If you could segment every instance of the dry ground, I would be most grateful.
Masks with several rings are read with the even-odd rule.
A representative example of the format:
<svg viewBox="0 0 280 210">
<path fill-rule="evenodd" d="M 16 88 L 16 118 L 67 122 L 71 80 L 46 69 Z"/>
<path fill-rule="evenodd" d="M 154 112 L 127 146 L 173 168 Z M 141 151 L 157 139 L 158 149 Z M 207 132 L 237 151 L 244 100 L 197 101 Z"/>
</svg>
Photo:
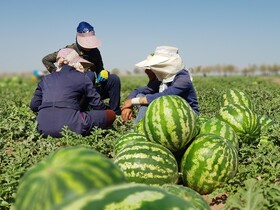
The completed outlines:
<svg viewBox="0 0 280 210">
<path fill-rule="evenodd" d="M 224 206 L 228 196 L 228 194 L 220 194 L 213 198 L 209 198 L 207 195 L 203 195 L 204 199 L 207 201 L 210 206 L 211 210 L 221 210 Z"/>
</svg>

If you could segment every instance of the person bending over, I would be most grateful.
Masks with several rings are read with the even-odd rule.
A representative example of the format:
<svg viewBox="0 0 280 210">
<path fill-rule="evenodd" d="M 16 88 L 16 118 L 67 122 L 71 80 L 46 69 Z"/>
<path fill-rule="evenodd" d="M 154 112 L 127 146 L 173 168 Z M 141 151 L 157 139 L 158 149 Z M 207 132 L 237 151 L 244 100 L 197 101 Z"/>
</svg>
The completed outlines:
<svg viewBox="0 0 280 210">
<path fill-rule="evenodd" d="M 116 118 L 116 113 L 112 110 L 107 108 L 89 77 L 83 72 L 94 64 L 80 57 L 74 49 L 70 48 L 64 48 L 59 51 L 57 55 L 57 63 L 58 67 L 56 71 L 43 77 L 38 84 L 30 103 L 30 107 L 33 112 L 37 113 L 36 119 L 38 123 L 37 129 L 45 138 L 49 135 L 53 137 L 62 137 L 61 132 L 63 127 L 66 126 L 72 131 L 85 136 L 89 135 L 93 128 L 99 128 L 105 129 L 111 126 Z M 90 108 L 85 110 L 81 107 L 85 107 Z"/>
</svg>

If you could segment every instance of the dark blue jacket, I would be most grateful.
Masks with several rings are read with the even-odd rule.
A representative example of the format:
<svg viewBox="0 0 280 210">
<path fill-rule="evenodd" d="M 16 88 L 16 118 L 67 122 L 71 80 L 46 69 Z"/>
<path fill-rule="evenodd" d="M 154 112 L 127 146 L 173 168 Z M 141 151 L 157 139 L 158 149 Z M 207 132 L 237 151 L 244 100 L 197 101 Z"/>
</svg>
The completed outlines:
<svg viewBox="0 0 280 210">
<path fill-rule="evenodd" d="M 178 72 L 173 81 L 167 84 L 168 88 L 162 92 L 159 93 L 159 87 L 161 83 L 156 80 L 158 82 L 153 82 L 153 85 L 149 85 L 135 89 L 128 97 L 130 99 L 135 97 L 139 94 L 141 93 L 145 95 L 149 104 L 158 97 L 166 95 L 176 95 L 180 96 L 186 100 L 194 111 L 198 114 L 200 113 L 199 111 L 197 97 L 195 89 L 192 82 L 188 71 L 184 69 L 179 72 Z"/>
<path fill-rule="evenodd" d="M 64 126 L 68 126 L 73 131 L 79 134 L 81 134 L 90 129 L 90 123 L 87 118 L 88 117 L 81 109 L 88 106 L 92 109 L 97 110 L 105 110 L 106 107 L 96 90 L 92 82 L 86 74 L 82 73 L 67 65 L 64 65 L 60 71 L 47 75 L 39 82 L 32 99 L 30 105 L 31 110 L 38 113 L 37 119 L 38 123 L 38 130 L 45 135 L 50 135 L 59 137 L 59 133 Z"/>
</svg>

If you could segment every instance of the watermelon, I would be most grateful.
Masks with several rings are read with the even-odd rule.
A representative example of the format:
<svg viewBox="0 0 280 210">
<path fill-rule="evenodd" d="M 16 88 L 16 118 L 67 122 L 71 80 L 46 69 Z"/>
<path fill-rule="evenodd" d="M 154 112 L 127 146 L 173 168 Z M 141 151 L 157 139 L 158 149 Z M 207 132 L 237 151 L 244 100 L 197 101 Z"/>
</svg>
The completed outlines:
<svg viewBox="0 0 280 210">
<path fill-rule="evenodd" d="M 135 142 L 128 145 L 121 149 L 119 153 L 114 157 L 114 163 L 122 170 L 126 177 L 129 182 L 142 183 L 146 184 L 155 185 L 172 184 L 177 183 L 178 177 L 178 165 L 176 160 L 172 152 L 163 146 L 159 144 L 153 142 L 145 141 L 141 142 Z"/>
<path fill-rule="evenodd" d="M 200 127 L 200 134 L 207 133 L 217 134 L 218 135 L 228 140 L 238 149 L 239 147 L 238 137 L 236 133 L 232 127 L 227 123 L 216 118 L 210 118 L 209 120 L 203 123 Z"/>
<path fill-rule="evenodd" d="M 137 133 L 145 134 L 144 130 L 144 126 L 143 122 L 144 120 L 142 119 L 144 118 L 140 119 L 136 125 L 134 127 L 134 131 Z"/>
<path fill-rule="evenodd" d="M 197 116 L 188 103 L 182 98 L 178 96 L 174 95 L 168 95 L 166 96 L 162 96 L 152 101 L 148 108 L 144 117 L 144 131 L 147 138 L 150 141 L 158 143 L 164 146 L 174 152 L 185 148 L 185 147 L 195 135 L 196 130 L 195 129 Z"/>
<path fill-rule="evenodd" d="M 15 208 L 17 210 L 51 210 L 53 205 L 61 203 L 64 199 L 71 198 L 76 195 L 80 195 L 92 189 L 96 189 L 115 184 L 125 183 L 126 181 L 124 174 L 120 170 L 109 158 L 94 150 L 81 147 L 66 147 L 68 148 L 63 148 L 55 152 L 28 170 L 24 175 L 20 181 L 16 197 Z"/>
<path fill-rule="evenodd" d="M 238 168 L 238 156 L 237 149 L 227 140 L 215 134 L 199 134 L 193 141 L 184 154 L 181 162 L 181 166 L 182 180 L 185 186 L 189 187 L 194 190 L 201 194 L 209 194 L 218 187 L 222 186 L 222 185 L 235 176 Z"/>
<path fill-rule="evenodd" d="M 234 129 L 236 133 L 240 138 L 242 142 L 251 142 L 258 138 L 260 134 L 260 130 L 261 128 L 258 115 L 253 111 L 247 107 L 237 104 L 230 104 L 221 108 L 217 114 L 216 115 L 217 118 L 227 123 Z"/>
<path fill-rule="evenodd" d="M 220 107 L 222 107 L 231 104 L 238 104 L 243 106 L 248 107 L 248 108 L 253 110 L 253 105 L 251 101 L 251 100 L 248 95 L 241 91 L 237 89 L 227 89 L 223 95 L 222 94 L 222 98 L 220 102 Z"/>
<path fill-rule="evenodd" d="M 144 134 L 137 133 L 133 132 L 129 132 L 123 135 L 115 142 L 115 146 L 114 147 L 115 153 L 118 153 L 122 148 L 128 144 L 129 144 L 136 141 L 148 141 Z"/>
<path fill-rule="evenodd" d="M 166 184 L 167 185 L 162 185 L 161 187 L 168 192 L 178 196 L 193 204 L 197 210 L 210 210 L 210 207 L 206 200 L 197 192 L 192 189 L 191 188 L 180 185 L 176 185 Z"/>
<path fill-rule="evenodd" d="M 185 200 L 158 187 L 141 184 L 135 184 L 132 183 L 128 184 L 124 184 L 112 186 L 107 187 L 96 192 L 95 191 L 89 192 L 83 195 L 79 196 L 74 199 L 68 200 L 61 204 L 52 210 L 89 210 L 93 209 L 102 210 L 149 210 L 169 210 L 173 209 L 180 210 L 194 210 L 196 209 L 191 202 Z"/>
</svg>

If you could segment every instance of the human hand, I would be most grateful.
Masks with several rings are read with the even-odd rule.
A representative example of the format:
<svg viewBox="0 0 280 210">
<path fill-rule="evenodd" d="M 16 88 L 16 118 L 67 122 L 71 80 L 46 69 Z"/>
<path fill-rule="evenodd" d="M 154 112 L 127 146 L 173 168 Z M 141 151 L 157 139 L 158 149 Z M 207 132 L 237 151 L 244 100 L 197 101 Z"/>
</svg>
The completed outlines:
<svg viewBox="0 0 280 210">
<path fill-rule="evenodd" d="M 131 119 L 133 114 L 133 112 L 132 108 L 124 108 L 126 109 L 122 109 L 122 111 L 121 116 L 122 114 L 122 119 L 123 121 L 127 121 Z"/>
<path fill-rule="evenodd" d="M 132 100 L 130 99 L 128 99 L 124 101 L 122 108 L 122 110 L 128 108 L 132 108 L 133 107 Z"/>
<path fill-rule="evenodd" d="M 108 80 L 109 72 L 107 70 L 103 70 L 98 74 L 97 81 L 100 82 L 104 82 Z"/>
</svg>

